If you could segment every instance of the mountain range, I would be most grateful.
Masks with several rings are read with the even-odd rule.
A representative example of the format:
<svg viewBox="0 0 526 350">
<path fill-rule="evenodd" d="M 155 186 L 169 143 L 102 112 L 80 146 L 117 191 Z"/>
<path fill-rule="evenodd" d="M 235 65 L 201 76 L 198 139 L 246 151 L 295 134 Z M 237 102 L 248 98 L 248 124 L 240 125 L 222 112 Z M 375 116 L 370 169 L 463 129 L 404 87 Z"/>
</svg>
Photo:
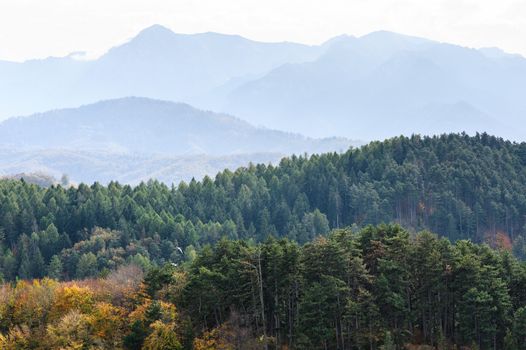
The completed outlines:
<svg viewBox="0 0 526 350">
<path fill-rule="evenodd" d="M 366 139 L 386 138 L 393 135 L 414 133 L 429 134 L 464 131 L 471 133 L 484 131 L 506 136 L 513 139 L 521 139 L 526 131 L 521 122 L 526 112 L 526 101 L 523 96 L 526 89 L 526 59 L 493 50 L 478 50 L 385 32 L 377 32 L 360 38 L 343 37 L 338 40 L 319 58 L 312 62 L 287 64 L 276 69 L 264 76 L 237 87 L 227 95 L 223 109 L 255 123 L 261 123 L 285 130 L 293 130 L 309 135 L 358 135 Z"/>
<path fill-rule="evenodd" d="M 233 170 L 253 162 L 277 164 L 281 158 L 292 154 L 319 153 L 346 150 L 361 143 L 343 138 L 314 139 L 295 134 L 257 127 L 229 115 L 199 110 L 185 104 L 142 98 L 120 98 L 74 108 L 56 110 L 23 117 L 10 118 L 0 123 L 0 175 L 19 174 L 47 174 L 59 179 L 65 173 L 75 182 L 89 182 L 98 181 L 104 183 L 111 181 L 134 184 L 154 178 L 167 183 L 175 183 L 214 174 L 227 168 Z"/>
<path fill-rule="evenodd" d="M 263 152 L 287 154 L 316 153 L 347 150 L 352 142 L 344 138 L 336 138 L 314 139 L 295 134 L 257 127 L 229 115 L 199 110 L 185 104 L 143 98 L 131 97 L 100 102 L 75 108 L 56 110 L 24 117 L 10 118 L 0 123 L 0 147 L 21 150 L 61 149 L 84 151 L 99 151 L 138 154 L 152 154 L 172 156 L 191 155 L 207 155 L 212 156 L 257 153 Z"/>
<path fill-rule="evenodd" d="M 312 46 L 294 43 L 262 43 L 238 36 L 214 33 L 178 34 L 158 24 L 145 29 L 129 41 L 113 48 L 95 60 L 82 60 L 75 54 L 66 57 L 31 60 L 19 63 L 0 61 L 0 120 L 5 119 L 0 125 L 0 175 L 37 172 L 59 177 L 64 173 L 69 174 L 74 182 L 111 181 L 134 183 L 154 178 L 169 182 L 199 178 L 226 168 L 234 169 L 250 162 L 277 163 L 281 157 L 294 154 L 342 151 L 368 140 L 381 139 L 400 134 L 436 134 L 448 132 L 487 132 L 515 140 L 523 140 L 526 130 L 523 120 L 526 113 L 526 58 L 493 48 L 472 49 L 415 37 L 382 31 L 359 37 L 344 35 L 333 38 L 322 44 Z"/>
<path fill-rule="evenodd" d="M 526 129 L 522 121 L 526 112 L 526 59 L 518 55 L 507 54 L 496 48 L 474 49 L 388 32 L 375 32 L 361 37 L 339 36 L 319 45 L 311 46 L 292 43 L 261 43 L 233 35 L 210 33 L 188 35 L 175 33 L 158 24 L 144 30 L 125 44 L 110 49 L 106 54 L 95 60 L 80 60 L 74 56 L 27 61 L 22 63 L 0 62 L 0 95 L 4 99 L 0 105 L 0 118 L 96 102 L 101 100 L 132 96 L 140 96 L 188 103 L 199 108 L 232 114 L 253 124 L 317 137 L 340 136 L 367 140 L 412 133 L 435 134 L 445 132 L 465 131 L 469 133 L 484 131 L 513 139 L 523 139 Z"/>
<path fill-rule="evenodd" d="M 0 92 L 4 99 L 0 111 L 0 118 L 34 113 L 57 108 L 71 107 L 103 100 L 131 96 L 137 96 L 176 101 L 188 101 L 194 96 L 203 95 L 237 77 L 260 76 L 284 63 L 309 61 L 315 59 L 324 48 L 290 43 L 262 43 L 249 40 L 239 36 L 208 33 L 189 35 L 175 33 L 157 24 L 145 29 L 127 43 L 113 48 L 96 60 L 79 60 L 76 54 L 60 58 L 52 57 L 41 60 L 32 60 L 20 63 L 0 61 Z"/>
</svg>

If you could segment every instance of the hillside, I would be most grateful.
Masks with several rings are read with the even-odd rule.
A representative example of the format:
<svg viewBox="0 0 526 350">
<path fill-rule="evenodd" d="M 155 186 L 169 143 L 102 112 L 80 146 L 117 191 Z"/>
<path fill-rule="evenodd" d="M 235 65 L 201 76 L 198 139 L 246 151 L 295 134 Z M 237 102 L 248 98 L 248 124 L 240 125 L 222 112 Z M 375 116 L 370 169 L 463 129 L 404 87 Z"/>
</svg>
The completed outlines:
<svg viewBox="0 0 526 350">
<path fill-rule="evenodd" d="M 245 0 L 0 0 L 0 350 L 526 350 L 526 0 L 249 1 Z"/>
<path fill-rule="evenodd" d="M 64 344 L 74 344 L 75 348 L 207 350 L 261 350 L 279 347 L 302 350 L 343 349 L 437 349 L 457 348 L 462 349 L 524 349 L 526 314 L 526 267 L 504 251 L 498 251 L 466 241 L 451 243 L 427 232 L 412 235 L 398 226 L 381 225 L 357 231 L 342 229 L 302 246 L 285 239 L 270 239 L 258 244 L 239 241 L 223 240 L 199 252 L 189 249 L 183 254 L 175 251 L 163 267 L 151 266 L 148 258 L 138 253 L 124 263 L 123 257 L 137 249 L 133 242 L 125 249 L 115 249 L 117 238 L 114 232 L 98 229 L 93 232 L 93 239 L 66 250 L 63 255 L 69 257 L 67 266 L 56 255 L 49 266 L 49 278 L 32 281 L 19 280 L 0 286 L 0 306 L 0 349 L 64 349 Z M 77 260 L 76 280 L 59 282 L 66 270 L 70 271 Z M 113 271 L 102 270 L 103 277 L 84 279 L 97 273 L 101 264 L 119 266 Z M 105 254 L 92 252 L 94 247 L 105 247 Z M 44 268 L 33 261 L 25 267 Z"/>
<path fill-rule="evenodd" d="M 509 249 L 515 241 L 520 256 L 526 227 L 526 144 L 516 144 L 483 134 L 475 137 L 451 134 L 432 138 L 415 136 L 410 138 L 402 137 L 374 143 L 340 154 L 332 153 L 307 157 L 284 158 L 278 166 L 254 165 L 236 170 L 220 172 L 214 179 L 206 177 L 201 181 L 192 181 L 171 187 L 154 181 L 134 187 L 124 186 L 114 182 L 105 187 L 97 183 L 90 186 L 83 184 L 67 190 L 60 188 L 45 189 L 14 181 L 0 181 L 0 230 L 5 233 L 7 248 L 17 245 L 22 234 L 45 229 L 51 224 L 72 243 L 88 238 L 87 231 L 97 227 L 118 230 L 130 240 L 155 236 L 166 244 L 174 244 L 184 248 L 214 242 L 223 237 L 263 240 L 267 235 L 285 236 L 303 243 L 334 228 L 351 225 L 359 227 L 386 222 L 399 223 L 412 230 L 428 229 L 453 240 L 466 239 L 497 245 L 506 242 Z M 145 248 L 153 260 L 160 259 L 163 253 Z M 48 256 L 58 253 L 53 247 Z"/>
<path fill-rule="evenodd" d="M 152 180 L 134 187 L 117 183 L 45 188 L 16 179 L 0 180 L 0 280 L 17 281 L 0 287 L 1 346 L 9 347 L 27 339 L 52 347 L 70 341 L 79 344 L 114 344 L 107 348 L 122 348 L 123 344 L 169 343 L 182 350 L 179 342 L 205 350 L 209 344 L 230 344 L 233 336 L 243 349 L 261 349 L 261 341 L 308 349 L 336 348 L 351 341 L 362 347 L 372 344 L 436 344 L 479 345 L 481 349 L 523 343 L 522 326 L 526 323 L 525 265 L 512 256 L 526 260 L 526 143 L 514 143 L 487 135 L 450 134 L 434 137 L 399 137 L 339 153 L 285 158 L 277 166 L 255 165 L 218 173 L 216 177 L 169 186 Z M 47 278 L 27 283 L 27 279 L 48 277 L 61 280 L 81 279 L 63 284 Z M 82 336 L 60 329 L 84 329 Z M 432 230 L 448 240 L 420 230 Z M 483 318 L 472 318 L 473 309 Z M 270 319 L 259 318 L 264 312 Z M 141 270 L 148 271 L 143 280 Z M 384 222 L 394 224 L 372 226 Z"/>
<path fill-rule="evenodd" d="M 17 150 L 56 149 L 148 154 L 181 155 L 205 155 L 209 156 L 258 153 L 260 152 L 286 154 L 317 153 L 327 151 L 344 151 L 351 145 L 350 141 L 340 138 L 333 138 L 320 140 L 308 138 L 299 135 L 255 127 L 241 120 L 228 115 L 198 110 L 188 105 L 143 98 L 123 98 L 115 100 L 109 100 L 77 108 L 57 110 L 25 117 L 11 118 L 0 124 L 0 146 Z"/>
</svg>

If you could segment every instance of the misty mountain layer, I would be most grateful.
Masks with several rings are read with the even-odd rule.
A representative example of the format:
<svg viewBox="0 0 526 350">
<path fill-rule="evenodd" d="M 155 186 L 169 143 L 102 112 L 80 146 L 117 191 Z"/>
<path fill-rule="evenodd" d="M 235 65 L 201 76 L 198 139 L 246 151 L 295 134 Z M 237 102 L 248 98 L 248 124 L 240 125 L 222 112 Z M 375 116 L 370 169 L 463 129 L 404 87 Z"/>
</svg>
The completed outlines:
<svg viewBox="0 0 526 350">
<path fill-rule="evenodd" d="M 199 110 L 185 104 L 140 98 L 125 98 L 105 101 L 72 109 L 57 110 L 25 117 L 12 118 L 0 123 L 0 147 L 22 150 L 49 149 L 90 150 L 129 153 L 176 155 L 223 155 L 257 153 L 261 152 L 286 154 L 317 153 L 329 151 L 344 151 L 352 144 L 349 140 L 341 138 L 317 139 L 308 138 L 300 135 L 255 127 L 232 116 Z"/>
<path fill-rule="evenodd" d="M 324 48 L 290 43 L 260 43 L 237 36 L 208 33 L 189 35 L 175 33 L 159 25 L 155 25 L 144 30 L 127 43 L 113 48 L 97 60 L 79 60 L 72 56 L 29 61 L 22 63 L 0 62 L 0 93 L 3 99 L 0 109 L 0 118 L 33 113 L 57 108 L 72 107 L 101 100 L 132 96 L 138 96 L 177 101 L 188 101 L 190 97 L 202 95 L 236 77 L 259 76 L 285 63 L 310 61 L 319 56 Z"/>
<path fill-rule="evenodd" d="M 90 183 L 96 181 L 103 184 L 107 184 L 112 181 L 134 185 L 153 179 L 169 184 L 177 184 L 183 181 L 188 182 L 193 178 L 199 180 L 207 176 L 212 176 L 226 169 L 234 170 L 252 163 L 257 164 L 277 164 L 284 155 L 272 153 L 258 153 L 218 156 L 197 155 L 187 156 L 171 156 L 136 154 L 117 153 L 98 151 L 79 151 L 50 149 L 46 150 L 20 151 L 11 149 L 0 149 L 0 179 L 4 176 L 11 178 L 23 178 L 28 182 L 40 184 L 51 183 L 60 180 L 63 174 L 67 174 L 73 183 Z M 36 181 L 41 178 L 47 181 Z"/>
<path fill-rule="evenodd" d="M 198 107 L 232 114 L 255 125 L 297 132 L 316 137 L 337 135 L 360 139 L 378 139 L 399 134 L 485 131 L 513 139 L 521 139 L 526 132 L 523 120 L 526 110 L 526 59 L 520 56 L 507 54 L 497 49 L 473 49 L 386 32 L 376 32 L 359 38 L 347 36 L 337 37 L 319 46 L 309 46 L 291 43 L 264 43 L 252 41 L 238 36 L 209 33 L 189 35 L 177 34 L 161 26 L 154 26 L 144 30 L 128 42 L 112 49 L 97 60 L 85 61 L 70 57 L 28 61 L 23 63 L 0 62 L 0 94 L 3 98 L 0 108 L 0 118 L 89 103 L 128 96 L 138 96 L 186 102 Z"/>
<path fill-rule="evenodd" d="M 358 135 L 365 139 L 380 139 L 394 135 L 416 133 L 430 134 L 465 131 L 471 133 L 485 131 L 502 135 L 515 139 L 522 139 L 526 131 L 523 121 L 526 110 L 526 59 L 493 50 L 477 50 L 384 32 L 377 32 L 360 38 L 344 37 L 337 39 L 326 53 L 314 62 L 297 64 L 288 64 L 278 68 L 261 78 L 244 83 L 228 93 L 221 109 L 242 117 L 251 122 L 299 132 L 309 135 Z"/>
<path fill-rule="evenodd" d="M 350 146 L 360 144 L 343 138 L 315 139 L 289 133 L 255 127 L 234 117 L 228 115 L 198 110 L 188 105 L 143 98 L 125 98 L 105 101 L 72 109 L 57 110 L 25 117 L 12 118 L 0 123 L 0 175 L 9 175 L 21 173 L 42 173 L 58 178 L 67 173 L 74 182 L 89 182 L 98 181 L 104 183 L 114 180 L 124 183 L 135 184 L 152 178 L 168 183 L 176 183 L 215 174 L 225 169 L 233 169 L 253 163 L 277 164 L 282 157 L 293 154 L 317 153 L 347 150 Z"/>
</svg>

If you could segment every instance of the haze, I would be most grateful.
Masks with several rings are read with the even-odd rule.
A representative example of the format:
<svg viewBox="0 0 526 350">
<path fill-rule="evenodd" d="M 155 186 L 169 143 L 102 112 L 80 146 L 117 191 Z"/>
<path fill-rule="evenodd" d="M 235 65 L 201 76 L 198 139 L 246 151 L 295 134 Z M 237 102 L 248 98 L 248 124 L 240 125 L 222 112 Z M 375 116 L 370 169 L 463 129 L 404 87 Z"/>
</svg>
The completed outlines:
<svg viewBox="0 0 526 350">
<path fill-rule="evenodd" d="M 161 24 L 179 33 L 192 33 L 209 31 L 236 34 L 260 41 L 292 41 L 310 44 L 318 44 L 331 37 L 345 33 L 358 36 L 377 30 L 387 30 L 472 47 L 489 47 L 498 46 L 506 51 L 526 55 L 526 2 L 519 0 L 426 0 L 367 0 L 289 0 L 285 2 L 277 0 L 258 1 L 254 0 L 178 0 L 174 1 L 160 0 L 145 1 L 135 0 L 46 0 L 1 0 L 0 5 L 0 59 L 17 61 L 52 56 L 64 56 L 76 51 L 87 51 L 87 57 L 97 57 L 111 47 L 128 40 L 140 30 L 152 24 Z"/>
</svg>

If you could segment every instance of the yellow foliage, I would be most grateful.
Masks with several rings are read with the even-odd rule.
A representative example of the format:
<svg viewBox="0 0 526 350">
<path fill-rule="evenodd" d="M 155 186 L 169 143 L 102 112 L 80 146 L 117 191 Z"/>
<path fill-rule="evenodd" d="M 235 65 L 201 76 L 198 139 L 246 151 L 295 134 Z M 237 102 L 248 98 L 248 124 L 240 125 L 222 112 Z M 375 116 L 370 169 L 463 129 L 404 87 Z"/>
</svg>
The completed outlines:
<svg viewBox="0 0 526 350">
<path fill-rule="evenodd" d="M 136 307 L 128 316 L 130 324 L 136 321 L 144 321 L 145 317 L 146 311 L 151 304 L 151 300 L 146 300 L 141 304 Z"/>
<path fill-rule="evenodd" d="M 23 325 L 19 327 L 14 327 L 10 330 L 6 336 L 0 334 L 0 349 L 5 350 L 21 350 L 30 349 L 30 345 L 31 333 L 29 329 L 26 325 Z"/>
<path fill-rule="evenodd" d="M 71 310 L 78 310 L 83 313 L 89 313 L 94 305 L 94 300 L 93 293 L 88 287 L 80 287 L 75 284 L 69 286 L 65 286 L 59 289 L 56 294 L 55 304 L 53 305 L 52 312 L 53 319 L 58 319 L 62 315 L 66 314 Z"/>
<path fill-rule="evenodd" d="M 174 323 L 177 319 L 177 310 L 175 305 L 167 302 L 160 301 L 162 316 L 162 320 L 166 323 Z"/>
<path fill-rule="evenodd" d="M 81 313 L 77 310 L 72 310 L 61 318 L 59 322 L 55 325 L 49 325 L 47 328 L 47 341 L 50 349 L 81 349 L 90 345 L 91 342 L 90 331 L 89 317 Z"/>
<path fill-rule="evenodd" d="M 41 281 L 35 279 L 31 282 L 19 281 L 13 290 L 12 309 L 13 322 L 16 324 L 26 324 L 31 327 L 35 326 L 39 326 L 46 323 L 47 316 L 55 300 L 58 283 L 50 279 L 45 279 Z"/>
<path fill-rule="evenodd" d="M 0 325 L 9 331 L 0 334 L 0 350 L 51 350 L 102 350 L 123 349 L 123 338 L 130 330 L 129 326 L 137 319 L 148 325 L 154 319 L 143 346 L 145 350 L 181 349 L 178 331 L 178 316 L 176 307 L 172 303 L 161 301 L 151 301 L 140 294 L 140 284 L 131 277 L 132 270 L 115 276 L 109 281 L 100 279 L 86 280 L 78 282 L 59 282 L 47 279 L 30 281 L 20 281 L 13 285 L 0 285 Z M 142 301 L 138 306 L 133 302 Z"/>
<path fill-rule="evenodd" d="M 48 279 L 18 282 L 13 285 L 0 283 L 0 325 L 7 331 L 0 335 L 0 350 L 50 349 L 65 350 L 81 349 L 96 350 L 122 349 L 122 340 L 128 329 L 130 322 L 129 314 L 135 307 L 133 300 L 139 295 L 140 281 L 135 278 L 136 274 L 132 268 L 112 275 L 111 279 L 98 279 L 70 282 L 59 282 Z M 172 304 L 159 302 L 160 317 L 163 321 L 172 322 L 176 319 L 176 309 Z M 141 318 L 145 317 L 144 313 L 151 303 L 149 300 L 134 313 Z M 156 334 L 164 334 L 158 330 Z"/>
<path fill-rule="evenodd" d="M 161 311 L 161 320 L 165 323 L 174 323 L 177 319 L 177 311 L 176 306 L 168 302 L 158 301 Z M 135 310 L 130 313 L 129 316 L 130 323 L 140 320 L 141 321 L 145 321 L 146 317 L 146 313 L 152 304 L 152 300 L 146 299 L 143 303 L 135 308 Z"/>
<path fill-rule="evenodd" d="M 88 320 L 93 336 L 96 340 L 96 342 L 101 344 L 104 349 L 115 349 L 120 347 L 126 318 L 125 315 L 125 311 L 108 303 L 102 302 L 96 304 L 93 311 Z"/>
<path fill-rule="evenodd" d="M 0 324 L 5 325 L 10 325 L 12 318 L 12 306 L 15 300 L 14 295 L 14 291 L 9 285 L 5 284 L 0 286 Z"/>
<path fill-rule="evenodd" d="M 230 343 L 228 339 L 231 335 L 224 327 L 220 327 L 204 333 L 201 338 L 196 338 L 194 341 L 194 350 L 233 350 L 235 349 L 234 345 Z"/>
<path fill-rule="evenodd" d="M 182 349 L 180 342 L 175 331 L 175 324 L 166 324 L 159 320 L 151 324 L 152 331 L 150 335 L 146 338 L 144 344 L 142 348 L 144 350 L 175 350 Z"/>
</svg>

